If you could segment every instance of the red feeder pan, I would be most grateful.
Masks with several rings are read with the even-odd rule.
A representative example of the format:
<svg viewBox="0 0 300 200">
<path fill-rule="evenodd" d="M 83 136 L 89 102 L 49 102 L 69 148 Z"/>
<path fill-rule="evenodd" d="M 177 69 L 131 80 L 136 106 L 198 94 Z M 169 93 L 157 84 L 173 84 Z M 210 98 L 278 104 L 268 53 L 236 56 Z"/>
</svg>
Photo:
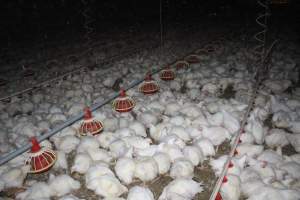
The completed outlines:
<svg viewBox="0 0 300 200">
<path fill-rule="evenodd" d="M 191 55 L 186 56 L 184 60 L 189 63 L 192 64 L 200 63 L 201 59 L 200 61 L 200 56 L 195 54 L 191 54 Z"/>
<path fill-rule="evenodd" d="M 29 156 L 25 163 L 26 165 L 30 165 L 30 169 L 29 173 L 39 173 L 44 172 L 48 170 L 55 164 L 57 157 L 55 152 L 51 149 L 47 147 L 41 147 L 35 137 L 34 136 L 31 140 L 32 145 L 31 150 L 28 154 Z"/>
<path fill-rule="evenodd" d="M 102 122 L 95 119 L 92 116 L 91 110 L 88 107 L 84 109 L 84 118 L 83 122 L 80 127 L 79 130 L 80 135 L 85 136 L 89 134 L 92 135 L 96 135 L 100 133 L 103 129 L 103 125 Z"/>
<path fill-rule="evenodd" d="M 189 67 L 189 63 L 187 61 L 183 60 L 175 62 L 175 64 L 174 65 L 177 70 L 184 68 L 185 68 Z"/>
<path fill-rule="evenodd" d="M 153 94 L 157 92 L 159 90 L 159 86 L 158 86 L 157 82 L 152 79 L 151 74 L 147 74 L 144 81 L 141 85 L 139 89 L 140 91 L 141 92 L 145 94 Z"/>
<path fill-rule="evenodd" d="M 169 67 L 161 71 L 160 76 L 161 79 L 165 81 L 167 81 L 174 80 L 175 76 L 175 74 Z"/>
<path fill-rule="evenodd" d="M 115 99 L 112 104 L 114 110 L 118 112 L 128 112 L 132 110 L 134 108 L 135 104 L 134 100 L 131 97 L 127 96 L 125 90 L 121 89 L 120 94 L 120 96 Z"/>
</svg>

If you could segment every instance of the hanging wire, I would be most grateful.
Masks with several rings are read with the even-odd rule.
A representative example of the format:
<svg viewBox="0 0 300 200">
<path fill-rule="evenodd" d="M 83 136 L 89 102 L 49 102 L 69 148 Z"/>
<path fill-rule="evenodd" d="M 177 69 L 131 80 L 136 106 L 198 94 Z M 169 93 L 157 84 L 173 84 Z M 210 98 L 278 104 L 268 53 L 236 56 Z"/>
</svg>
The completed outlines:
<svg viewBox="0 0 300 200">
<path fill-rule="evenodd" d="M 254 52 L 257 57 L 258 55 L 258 59 L 262 62 L 265 54 L 266 42 L 266 40 L 268 28 L 267 23 L 269 15 L 270 17 L 269 8 L 269 0 L 258 0 L 257 2 L 259 6 L 260 6 L 264 9 L 264 13 L 259 13 L 258 17 L 256 18 L 256 22 L 260 27 L 261 25 L 262 30 L 255 34 L 254 37 L 258 44 L 254 49 Z"/>
</svg>

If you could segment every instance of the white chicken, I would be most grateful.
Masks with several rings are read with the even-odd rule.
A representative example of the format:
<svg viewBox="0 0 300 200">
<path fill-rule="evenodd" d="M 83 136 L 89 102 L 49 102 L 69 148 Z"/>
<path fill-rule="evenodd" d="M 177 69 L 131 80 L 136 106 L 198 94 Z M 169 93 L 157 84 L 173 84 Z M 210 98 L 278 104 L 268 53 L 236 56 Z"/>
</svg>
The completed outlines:
<svg viewBox="0 0 300 200">
<path fill-rule="evenodd" d="M 89 183 L 87 187 L 90 189 L 92 189 L 93 187 L 94 192 L 99 195 L 105 197 L 117 197 L 121 196 L 124 193 L 128 191 L 128 189 L 123 185 L 122 185 L 116 177 L 108 175 L 103 175 L 99 177 L 92 180 L 93 186 L 89 185 L 91 183 Z"/>
<path fill-rule="evenodd" d="M 169 158 L 170 156 L 171 162 L 175 162 L 173 161 L 179 158 L 183 158 L 184 156 L 179 146 L 175 144 L 171 144 L 161 143 L 158 145 L 157 152 L 162 152 L 168 154 Z"/>
<path fill-rule="evenodd" d="M 184 127 L 180 126 L 173 126 L 168 133 L 169 134 L 173 134 L 177 136 L 181 139 L 186 142 L 190 140 L 191 139 L 189 135 L 189 134 Z"/>
<path fill-rule="evenodd" d="M 292 127 L 290 123 L 292 120 L 289 113 L 281 110 L 273 114 L 272 121 L 272 122 L 276 127 L 281 128 L 288 128 Z"/>
<path fill-rule="evenodd" d="M 135 131 L 135 134 L 139 136 L 146 137 L 147 137 L 146 130 L 143 124 L 138 121 L 134 121 L 130 123 L 128 128 L 129 128 Z"/>
<path fill-rule="evenodd" d="M 88 170 L 92 163 L 92 160 L 90 156 L 86 153 L 80 153 L 75 155 L 77 156 L 75 157 L 73 166 L 71 168 L 71 172 L 77 172 L 81 174 L 85 174 Z"/>
<path fill-rule="evenodd" d="M 98 141 L 95 137 L 91 136 L 86 136 L 82 138 L 81 139 L 79 145 L 77 147 L 77 152 L 80 153 L 87 152 L 89 148 L 90 149 L 96 149 L 100 147 L 100 145 Z"/>
<path fill-rule="evenodd" d="M 133 136 L 135 135 L 135 131 L 131 129 L 127 128 L 119 128 L 121 129 L 117 129 L 114 134 L 116 135 L 116 137 L 120 138 L 129 136 Z"/>
<path fill-rule="evenodd" d="M 156 178 L 158 174 L 158 165 L 155 160 L 151 157 L 138 157 L 136 160 L 136 165 L 134 173 L 134 176 L 144 182 L 150 181 Z"/>
<path fill-rule="evenodd" d="M 200 148 L 203 153 L 203 154 L 205 157 L 210 156 L 214 156 L 215 154 L 215 150 L 213 145 L 211 141 L 207 138 L 199 138 L 201 139 L 197 139 L 194 143 L 194 145 Z"/>
<path fill-rule="evenodd" d="M 101 132 L 103 133 L 97 135 L 96 137 L 99 143 L 102 148 L 109 148 L 109 145 L 113 142 L 119 138 L 111 132 L 103 131 L 105 132 Z"/>
<path fill-rule="evenodd" d="M 230 134 L 229 131 L 222 127 L 213 126 L 209 127 L 204 126 L 203 128 L 203 132 L 202 133 L 203 137 L 207 138 L 211 141 L 214 146 L 218 146 L 224 142 L 225 140 L 230 138 Z"/>
<path fill-rule="evenodd" d="M 152 137 L 155 141 L 159 141 L 162 138 L 168 135 L 168 131 L 169 131 L 172 125 L 173 124 L 167 123 L 160 123 L 155 126 L 151 124 L 149 125 L 150 129 L 150 133 L 151 139 Z"/>
<path fill-rule="evenodd" d="M 147 112 L 144 112 L 139 115 L 138 116 L 138 121 L 145 125 L 147 127 L 149 127 L 150 124 L 155 125 L 157 124 L 159 120 L 157 116 L 153 113 L 149 111 L 145 111 Z"/>
<path fill-rule="evenodd" d="M 279 168 L 284 170 L 294 178 L 296 179 L 300 179 L 300 164 L 297 163 L 293 161 L 289 161 L 289 162 L 282 163 L 279 167 Z"/>
<path fill-rule="evenodd" d="M 263 126 L 261 122 L 254 118 L 254 116 L 250 116 L 250 120 L 249 118 L 248 123 L 245 127 L 245 131 L 249 132 L 254 136 L 256 144 L 262 144 L 264 141 L 265 136 L 265 132 Z"/>
<path fill-rule="evenodd" d="M 152 192 L 148 188 L 137 186 L 133 186 L 135 187 L 132 187 L 129 191 L 127 198 L 127 200 L 154 200 L 154 196 Z"/>
<path fill-rule="evenodd" d="M 171 164 L 171 160 L 167 153 L 158 152 L 153 155 L 153 157 L 156 162 L 158 166 L 158 170 L 159 174 L 165 174 L 169 171 Z"/>
<path fill-rule="evenodd" d="M 59 138 L 53 138 L 55 145 L 57 148 L 57 149 L 62 151 L 66 153 L 70 153 L 71 151 L 75 150 L 77 145 L 80 143 L 80 139 L 78 139 L 78 138 L 74 136 L 68 135 L 69 136 L 65 136 L 61 138 L 57 137 Z"/>
<path fill-rule="evenodd" d="M 125 136 L 127 137 L 123 137 L 122 140 L 125 141 L 126 145 L 126 146 L 130 146 L 138 149 L 144 149 L 149 147 L 152 142 L 153 141 L 149 138 L 144 138 L 140 136 Z"/>
<path fill-rule="evenodd" d="M 58 199 L 61 200 L 82 200 L 84 199 L 79 199 L 79 198 L 73 195 L 68 195 L 64 196 Z"/>
<path fill-rule="evenodd" d="M 261 145 L 245 144 L 242 144 L 238 145 L 236 149 L 237 155 L 242 156 L 242 155 L 246 155 L 250 157 L 256 157 L 262 153 L 264 149 L 265 148 Z"/>
<path fill-rule="evenodd" d="M 239 158 L 232 158 L 229 165 L 228 169 L 227 174 L 230 174 L 238 176 L 240 175 L 245 165 L 246 160 L 246 156 L 243 156 Z M 225 162 L 227 161 L 228 157 L 227 155 L 223 155 L 217 159 L 214 159 L 210 160 L 210 164 L 215 173 L 216 176 L 220 176 L 221 173 L 224 167 Z"/>
<path fill-rule="evenodd" d="M 64 174 L 55 177 L 54 175 L 50 174 L 49 181 L 49 186 L 53 192 L 56 196 L 62 196 L 69 193 L 73 190 L 79 189 L 81 185 L 80 186 L 80 182 L 75 180 L 69 176 Z"/>
<path fill-rule="evenodd" d="M 160 139 L 160 143 L 166 143 L 164 144 L 174 145 L 178 146 L 181 150 L 182 149 L 186 146 L 186 143 L 180 138 L 176 135 L 175 134 L 171 134 L 166 136 L 165 136 Z"/>
<path fill-rule="evenodd" d="M 194 166 L 198 166 L 201 163 L 202 164 L 205 158 L 202 151 L 199 147 L 195 146 L 186 146 L 183 150 L 184 157 L 190 161 Z"/>
<path fill-rule="evenodd" d="M 116 118 L 105 118 L 103 121 L 104 131 L 114 131 L 118 129 L 119 128 L 118 126 L 119 122 L 118 124 L 118 119 Z"/>
<path fill-rule="evenodd" d="M 117 160 L 114 170 L 115 169 L 116 174 L 121 181 L 127 184 L 133 183 L 132 182 L 134 177 L 135 169 L 135 164 L 134 160 L 130 158 L 123 157 Z"/>
<path fill-rule="evenodd" d="M 222 109 L 223 118 L 224 122 L 223 120 L 223 125 L 229 132 L 229 133 L 233 135 L 235 133 L 239 130 L 240 126 L 240 124 L 238 120 L 229 113 L 227 111 L 223 110 Z"/>
<path fill-rule="evenodd" d="M 239 200 L 240 195 L 241 191 L 240 185 L 241 183 L 240 179 L 238 176 L 230 174 L 229 173 L 226 177 L 227 181 L 221 185 L 220 192 L 221 194 L 223 199 L 230 200 Z"/>
<path fill-rule="evenodd" d="M 181 107 L 178 103 L 175 102 L 167 104 L 165 110 L 165 114 L 170 116 L 174 116 L 178 115 L 181 108 Z"/>
<path fill-rule="evenodd" d="M 23 200 L 35 200 L 46 199 L 50 199 L 50 197 L 54 195 L 52 190 L 50 186 L 44 182 L 37 182 L 32 185 L 25 191 L 18 194 L 17 193 L 16 199 Z"/>
<path fill-rule="evenodd" d="M 54 166 L 52 166 L 56 169 L 60 169 L 58 168 L 64 169 L 68 169 L 68 165 L 65 153 L 62 151 L 56 151 L 57 159 Z"/>
<path fill-rule="evenodd" d="M 30 166 L 26 165 L 25 166 L 8 169 L 8 170 L 1 174 L 0 179 L 4 182 L 5 188 L 14 187 L 20 187 L 22 186 L 24 181 L 26 177 L 28 172 L 29 172 Z"/>
<path fill-rule="evenodd" d="M 192 178 L 194 175 L 194 167 L 192 163 L 188 160 L 184 158 L 178 158 L 180 159 L 176 159 L 172 165 L 170 171 L 170 176 L 175 179 L 178 178 Z"/>
<path fill-rule="evenodd" d="M 202 183 L 198 183 L 191 179 L 187 179 L 179 178 L 181 179 L 176 179 L 169 183 L 163 190 L 162 194 L 159 196 L 158 200 L 167 200 L 171 199 L 173 200 L 173 194 L 178 194 L 176 195 L 180 196 L 186 200 L 192 200 L 196 194 L 202 192 L 203 190 L 203 188 L 201 186 Z"/>
<path fill-rule="evenodd" d="M 109 149 L 111 154 L 114 158 L 119 158 L 124 156 L 128 157 L 132 157 L 133 150 L 132 147 L 127 146 L 125 142 L 126 141 L 124 141 L 120 139 L 114 141 L 109 145 Z"/>
<path fill-rule="evenodd" d="M 95 161 L 103 161 L 107 163 L 110 163 L 113 159 L 113 158 L 110 153 L 110 152 L 107 151 L 103 149 L 97 148 L 90 148 L 86 150 L 88 151 L 87 152 L 94 162 Z"/>
</svg>

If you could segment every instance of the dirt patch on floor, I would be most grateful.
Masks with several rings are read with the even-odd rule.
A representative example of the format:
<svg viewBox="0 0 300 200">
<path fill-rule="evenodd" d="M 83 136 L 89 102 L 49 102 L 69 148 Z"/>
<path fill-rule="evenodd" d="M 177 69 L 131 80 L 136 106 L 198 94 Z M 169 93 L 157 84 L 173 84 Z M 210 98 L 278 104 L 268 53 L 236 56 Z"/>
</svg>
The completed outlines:
<svg viewBox="0 0 300 200">
<path fill-rule="evenodd" d="M 282 148 L 282 154 L 284 155 L 291 156 L 292 155 L 297 154 L 297 153 L 294 148 L 291 144 L 289 144 L 287 145 Z"/>
<path fill-rule="evenodd" d="M 234 89 L 233 84 L 232 86 L 231 84 L 227 86 L 226 89 L 225 88 L 223 92 L 219 97 L 219 98 L 228 99 L 234 98 L 236 93 L 236 91 Z"/>
</svg>

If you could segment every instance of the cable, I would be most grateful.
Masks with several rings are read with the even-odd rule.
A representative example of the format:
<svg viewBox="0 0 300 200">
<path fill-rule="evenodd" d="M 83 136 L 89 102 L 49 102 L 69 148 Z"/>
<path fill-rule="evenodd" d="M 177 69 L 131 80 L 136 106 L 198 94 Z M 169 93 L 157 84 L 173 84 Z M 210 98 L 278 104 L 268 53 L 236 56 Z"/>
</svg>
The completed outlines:
<svg viewBox="0 0 300 200">
<path fill-rule="evenodd" d="M 258 42 L 258 44 L 254 49 L 254 54 L 259 57 L 260 62 L 262 62 L 264 58 L 265 53 L 266 41 L 267 33 L 268 29 L 267 24 L 268 17 L 270 16 L 269 9 L 269 1 L 267 0 L 258 0 L 257 2 L 260 7 L 264 8 L 264 13 L 259 13 L 258 17 L 256 19 L 256 23 L 263 28 L 263 29 L 254 35 L 254 39 Z"/>
</svg>

